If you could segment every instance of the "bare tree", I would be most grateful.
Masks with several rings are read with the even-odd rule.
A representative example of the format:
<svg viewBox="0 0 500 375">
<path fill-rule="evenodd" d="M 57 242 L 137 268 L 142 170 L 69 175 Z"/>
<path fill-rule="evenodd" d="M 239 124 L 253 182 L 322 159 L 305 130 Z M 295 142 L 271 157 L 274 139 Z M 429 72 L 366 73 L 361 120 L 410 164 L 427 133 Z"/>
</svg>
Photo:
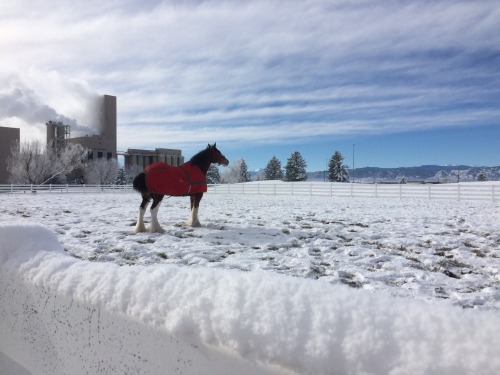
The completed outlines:
<svg viewBox="0 0 500 375">
<path fill-rule="evenodd" d="M 78 168 L 81 168 L 87 157 L 88 151 L 82 146 L 78 144 L 69 144 L 64 148 L 59 156 L 52 148 L 48 148 L 42 145 L 41 141 L 24 142 L 21 146 L 18 144 L 12 147 L 10 156 L 7 161 L 7 169 L 10 175 L 9 179 L 11 183 L 19 183 L 41 185 L 58 180 L 65 180 L 67 174 Z"/>
<path fill-rule="evenodd" d="M 243 182 L 241 181 L 242 173 L 242 164 L 244 168 L 246 168 L 246 164 L 244 160 L 245 159 L 238 159 L 230 164 L 226 169 L 226 170 L 221 176 L 221 181 L 224 183 L 234 183 Z"/>
<path fill-rule="evenodd" d="M 84 174 L 85 182 L 89 184 L 110 185 L 115 183 L 120 170 L 120 167 L 118 163 L 115 159 L 99 159 L 90 163 L 86 166 L 84 170 Z"/>
</svg>

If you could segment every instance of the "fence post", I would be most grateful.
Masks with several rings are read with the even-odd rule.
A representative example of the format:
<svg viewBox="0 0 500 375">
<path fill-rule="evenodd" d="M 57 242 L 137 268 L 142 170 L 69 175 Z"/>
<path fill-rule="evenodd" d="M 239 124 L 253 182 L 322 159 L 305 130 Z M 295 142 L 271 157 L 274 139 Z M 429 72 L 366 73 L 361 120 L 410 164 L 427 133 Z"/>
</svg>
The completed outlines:
<svg viewBox="0 0 500 375">
<path fill-rule="evenodd" d="M 458 201 L 461 201 L 461 191 L 460 186 L 458 183 L 457 188 Z"/>
<path fill-rule="evenodd" d="M 429 183 L 428 188 L 428 199 L 431 200 L 431 186 Z"/>
<path fill-rule="evenodd" d="M 310 183 L 309 195 L 312 196 L 312 183 Z"/>
<path fill-rule="evenodd" d="M 30 192 L 33 193 L 33 184 L 31 184 L 30 187 Z"/>
<path fill-rule="evenodd" d="M 330 197 L 333 197 L 333 183 L 330 183 Z"/>
<path fill-rule="evenodd" d="M 399 198 L 402 199 L 402 184 L 399 184 Z"/>
<path fill-rule="evenodd" d="M 378 185 L 379 184 L 375 183 L 375 198 L 378 198 Z"/>
<path fill-rule="evenodd" d="M 492 201 L 495 202 L 495 185 L 492 185 Z"/>
<path fill-rule="evenodd" d="M 353 183 L 349 184 L 351 185 L 350 188 L 350 193 L 352 199 L 353 196 Z"/>
<path fill-rule="evenodd" d="M 292 181 L 291 183 L 291 194 L 293 197 L 294 193 L 294 185 Z"/>
<path fill-rule="evenodd" d="M 66 185 L 66 193 L 70 192 L 69 191 L 69 187 L 67 183 Z"/>
<path fill-rule="evenodd" d="M 11 184 L 11 193 L 13 193 L 13 186 L 15 185 Z"/>
</svg>

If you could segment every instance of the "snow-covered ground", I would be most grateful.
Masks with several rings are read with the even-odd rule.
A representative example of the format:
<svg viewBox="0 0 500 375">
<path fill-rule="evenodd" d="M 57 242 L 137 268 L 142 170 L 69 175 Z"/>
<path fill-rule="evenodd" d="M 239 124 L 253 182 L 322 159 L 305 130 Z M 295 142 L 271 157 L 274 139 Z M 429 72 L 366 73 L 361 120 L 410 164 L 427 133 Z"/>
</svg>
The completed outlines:
<svg viewBox="0 0 500 375">
<path fill-rule="evenodd" d="M 469 308 L 500 309 L 500 204 L 489 202 L 363 199 L 316 197 L 293 197 L 217 195 L 205 194 L 200 207 L 201 228 L 190 228 L 185 225 L 189 211 L 189 198 L 165 199 L 159 212 L 159 221 L 167 232 L 163 234 L 144 233 L 133 236 L 132 231 L 141 197 L 133 193 L 117 194 L 29 194 L 0 196 L 0 222 L 21 221 L 40 223 L 56 233 L 65 250 L 74 257 L 95 262 L 113 262 L 119 265 L 175 264 L 185 267 L 207 267 L 251 271 L 258 270 L 309 279 L 319 279 L 333 283 L 438 303 L 450 303 Z"/>
<path fill-rule="evenodd" d="M 139 374 L 166 372 L 190 374 L 206 373 L 277 374 L 497 374 L 500 369 L 500 222 L 500 204 L 489 202 L 363 199 L 312 197 L 205 195 L 199 212 L 203 228 L 187 228 L 188 198 L 165 199 L 158 217 L 166 233 L 132 235 L 140 199 L 135 193 L 113 194 L 34 194 L 0 195 L 0 370 L 15 368 L 35 374 L 115 373 L 119 370 Z"/>
</svg>

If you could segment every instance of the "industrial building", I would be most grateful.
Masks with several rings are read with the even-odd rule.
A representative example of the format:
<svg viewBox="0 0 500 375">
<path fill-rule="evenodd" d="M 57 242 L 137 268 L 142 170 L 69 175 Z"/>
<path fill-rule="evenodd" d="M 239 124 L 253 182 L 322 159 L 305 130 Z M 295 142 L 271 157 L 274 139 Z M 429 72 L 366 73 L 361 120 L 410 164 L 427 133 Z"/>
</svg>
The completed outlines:
<svg viewBox="0 0 500 375">
<path fill-rule="evenodd" d="M 100 123 L 90 125 L 98 130 L 98 134 L 76 137 L 71 137 L 71 127 L 61 122 L 50 121 L 46 122 L 47 130 L 46 137 L 48 147 L 52 147 L 59 154 L 68 143 L 79 144 L 89 150 L 88 160 L 107 159 L 117 159 L 117 155 L 124 155 L 125 169 L 142 169 L 154 162 L 161 161 L 176 166 L 183 164 L 184 160 L 181 150 L 160 148 L 153 150 L 129 149 L 125 152 L 117 152 L 117 97 L 104 94 L 102 102 Z M 0 184 L 8 183 L 8 173 L 6 169 L 6 161 L 10 154 L 11 146 L 20 142 L 20 129 L 14 128 L 0 127 Z M 81 175 L 81 171 L 76 171 L 74 175 Z"/>
<path fill-rule="evenodd" d="M 20 141 L 20 128 L 0 127 L 0 184 L 8 184 L 9 173 L 7 171 L 7 159 L 9 158 L 12 146 L 17 145 Z"/>
<path fill-rule="evenodd" d="M 64 124 L 51 121 L 47 122 L 47 145 L 54 148 L 57 151 L 63 149 L 67 143 L 79 144 L 89 149 L 89 160 L 95 160 L 103 158 L 110 159 L 116 159 L 117 155 L 117 119 L 116 96 L 104 95 L 103 99 L 101 124 L 91 124 L 94 126 L 99 126 L 100 129 L 99 134 L 88 136 L 71 138 L 70 133 L 70 127 Z"/>
<path fill-rule="evenodd" d="M 159 148 L 153 150 L 128 149 L 124 154 L 125 162 L 125 169 L 141 168 L 142 169 L 151 164 L 158 161 L 166 163 L 173 166 L 178 166 L 184 163 L 184 158 L 181 151 L 182 150 Z"/>
</svg>

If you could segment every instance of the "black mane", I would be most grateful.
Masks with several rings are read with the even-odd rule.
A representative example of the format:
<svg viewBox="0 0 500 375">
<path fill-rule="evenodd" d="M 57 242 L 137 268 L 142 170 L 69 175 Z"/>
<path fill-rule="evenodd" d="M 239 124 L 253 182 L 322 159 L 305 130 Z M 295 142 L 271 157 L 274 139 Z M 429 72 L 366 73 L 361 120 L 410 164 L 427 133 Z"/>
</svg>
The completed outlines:
<svg viewBox="0 0 500 375">
<path fill-rule="evenodd" d="M 206 173 L 210 165 L 209 154 L 210 149 L 208 146 L 206 149 L 202 150 L 196 154 L 189 160 L 191 164 L 198 166 L 206 175 Z"/>
<path fill-rule="evenodd" d="M 193 164 L 197 164 L 206 160 L 209 149 L 207 148 L 205 149 L 198 152 L 198 153 L 191 157 L 190 162 Z"/>
</svg>

